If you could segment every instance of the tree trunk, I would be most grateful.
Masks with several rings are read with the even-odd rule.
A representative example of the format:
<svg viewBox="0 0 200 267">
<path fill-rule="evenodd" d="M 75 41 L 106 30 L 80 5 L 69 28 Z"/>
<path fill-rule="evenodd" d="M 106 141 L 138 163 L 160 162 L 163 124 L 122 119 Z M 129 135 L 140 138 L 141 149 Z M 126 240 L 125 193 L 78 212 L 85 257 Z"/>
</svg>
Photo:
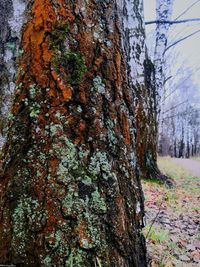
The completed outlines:
<svg viewBox="0 0 200 267">
<path fill-rule="evenodd" d="M 155 169 L 157 174 L 160 173 L 157 166 L 157 154 L 156 150 L 157 146 L 156 140 L 157 136 L 156 111 L 156 99 L 154 83 L 155 83 L 154 76 L 154 69 L 152 64 L 148 58 L 145 42 L 145 37 L 143 13 L 143 0 L 138 0 L 137 6 L 133 1 L 127 0 L 125 2 L 123 22 L 124 33 L 123 40 L 125 40 L 123 43 L 125 53 L 128 64 L 128 68 L 129 84 L 132 89 L 135 109 L 135 115 L 133 119 L 135 120 L 137 132 L 135 132 L 136 140 L 137 159 L 139 164 L 138 164 L 141 176 L 148 179 L 157 178 L 158 175 L 155 176 Z M 138 22 L 138 16 L 134 14 L 141 14 Z"/>
<path fill-rule="evenodd" d="M 154 66 L 147 56 L 147 58 L 144 63 L 144 67 L 145 71 L 144 73 L 145 79 L 145 85 L 143 93 L 141 91 L 141 95 L 144 95 L 143 100 L 144 110 L 140 109 L 140 112 L 136 115 L 138 128 L 137 136 L 140 141 L 140 146 L 137 146 L 137 151 L 140 156 L 139 164 L 141 172 L 142 177 L 146 179 L 157 179 L 162 183 L 171 188 L 174 184 L 173 180 L 162 173 L 159 168 L 157 162 L 157 142 L 158 126 L 156 118 L 157 113 L 156 108 L 157 108 L 156 103 L 155 75 Z"/>
<path fill-rule="evenodd" d="M 5 142 L 7 129 L 7 121 L 9 110 L 11 105 L 11 101 L 15 86 L 16 63 L 16 59 L 20 54 L 19 46 L 20 38 L 20 33 L 23 23 L 24 18 L 23 13 L 26 7 L 26 4 L 24 0 L 1 0 L 0 7 L 1 16 L 0 19 L 0 150 Z"/>
<path fill-rule="evenodd" d="M 157 135 L 158 143 L 158 147 L 160 142 L 160 137 L 162 137 L 163 127 L 163 113 L 165 105 L 165 91 L 164 86 L 165 76 L 164 69 L 165 63 L 165 59 L 164 54 L 167 47 L 168 39 L 168 34 L 170 26 L 170 24 L 162 24 L 162 23 L 156 25 L 156 39 L 154 55 L 155 75 L 155 88 L 157 96 L 156 109 L 157 122 L 158 126 L 157 125 L 158 131 Z M 157 20 L 162 21 L 167 21 L 171 19 L 173 3 L 174 0 L 156 0 L 156 12 Z M 162 156 L 162 151 L 160 151 L 160 152 Z"/>
<path fill-rule="evenodd" d="M 133 118 L 134 114 L 132 94 L 128 85 L 126 63 L 123 54 L 120 24 L 118 18 L 119 7 L 112 1 L 95 1 L 33 0 L 26 9 L 27 22 L 23 27 L 20 49 L 23 53 L 18 60 L 18 68 L 15 97 L 9 123 L 8 137 L 3 151 L 0 185 L 1 208 L 0 219 L 0 263 L 21 266 L 92 266 L 139 267 L 146 266 L 145 243 L 141 231 L 143 224 L 143 198 L 140 181 L 137 172 L 136 149 L 133 143 L 135 127 Z"/>
</svg>

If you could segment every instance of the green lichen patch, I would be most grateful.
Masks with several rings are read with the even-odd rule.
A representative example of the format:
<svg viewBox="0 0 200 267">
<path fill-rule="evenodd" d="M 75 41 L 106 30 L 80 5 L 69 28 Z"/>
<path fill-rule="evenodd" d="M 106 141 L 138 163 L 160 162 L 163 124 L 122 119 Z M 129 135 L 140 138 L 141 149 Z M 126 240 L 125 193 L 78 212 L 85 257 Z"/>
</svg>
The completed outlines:
<svg viewBox="0 0 200 267">
<path fill-rule="evenodd" d="M 107 134 L 109 142 L 109 148 L 110 146 L 113 150 L 114 149 L 116 145 L 118 142 L 118 141 L 115 134 L 114 129 L 114 124 L 112 120 L 107 120 L 106 124 L 107 124 L 108 133 Z"/>
<path fill-rule="evenodd" d="M 29 88 L 29 92 L 31 100 L 32 99 L 34 99 L 36 95 L 36 86 L 35 85 L 31 85 Z"/>
<path fill-rule="evenodd" d="M 13 231 L 12 248 L 19 254 L 24 255 L 27 243 L 28 243 L 27 237 L 30 230 L 33 231 L 37 231 L 41 230 L 44 226 L 46 222 L 46 219 L 47 215 L 45 211 L 40 209 L 40 206 L 38 201 L 29 197 L 25 197 L 21 199 L 20 199 L 15 209 L 14 210 L 12 217 L 13 225 Z"/>
<path fill-rule="evenodd" d="M 74 267 L 81 267 L 85 266 L 84 263 L 84 259 L 87 258 L 87 252 L 80 249 L 79 248 L 77 249 L 74 248 L 71 252 L 68 258 L 65 263 L 65 266 Z"/>
<path fill-rule="evenodd" d="M 97 190 L 93 192 L 92 195 L 92 202 L 95 209 L 95 210 L 99 210 L 101 213 L 101 210 L 104 214 L 105 213 L 107 209 L 106 204 L 104 200 L 101 196 L 98 190 Z"/>
<path fill-rule="evenodd" d="M 93 80 L 93 85 L 95 90 L 99 92 L 101 94 L 105 94 L 105 85 L 102 81 L 102 78 L 100 76 L 96 76 Z"/>
<path fill-rule="evenodd" d="M 50 134 L 52 137 L 57 135 L 57 131 L 59 130 L 63 131 L 63 128 L 61 124 L 54 124 L 52 123 L 49 128 L 50 132 Z"/>
<path fill-rule="evenodd" d="M 52 260 L 50 256 L 46 256 L 42 261 L 42 264 L 46 267 L 52 266 Z"/>
<path fill-rule="evenodd" d="M 104 152 L 97 151 L 91 158 L 90 164 L 89 167 L 90 172 L 94 175 L 98 175 L 102 172 L 104 173 L 103 177 L 107 180 L 108 178 L 113 176 L 111 170 L 111 166 L 108 160 L 107 154 Z"/>
<path fill-rule="evenodd" d="M 33 103 L 31 107 L 30 105 L 30 117 L 32 118 L 36 118 L 40 112 L 40 105 L 38 103 L 34 103 L 34 105 Z"/>
<path fill-rule="evenodd" d="M 16 50 L 16 44 L 13 42 L 7 42 L 5 46 L 7 46 L 5 47 L 9 49 L 14 53 Z"/>
</svg>

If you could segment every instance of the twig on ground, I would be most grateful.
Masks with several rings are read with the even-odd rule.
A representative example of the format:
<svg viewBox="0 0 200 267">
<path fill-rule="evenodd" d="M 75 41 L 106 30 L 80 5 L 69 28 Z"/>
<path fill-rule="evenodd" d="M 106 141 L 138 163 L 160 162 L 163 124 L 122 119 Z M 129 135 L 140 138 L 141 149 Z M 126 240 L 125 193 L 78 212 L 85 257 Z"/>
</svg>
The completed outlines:
<svg viewBox="0 0 200 267">
<path fill-rule="evenodd" d="M 158 211 L 156 215 L 152 221 L 150 225 L 149 229 L 145 237 L 147 239 L 150 233 L 153 226 L 156 221 L 157 218 L 160 213 L 162 206 L 162 205 L 164 201 L 164 197 L 163 197 L 160 204 Z"/>
</svg>

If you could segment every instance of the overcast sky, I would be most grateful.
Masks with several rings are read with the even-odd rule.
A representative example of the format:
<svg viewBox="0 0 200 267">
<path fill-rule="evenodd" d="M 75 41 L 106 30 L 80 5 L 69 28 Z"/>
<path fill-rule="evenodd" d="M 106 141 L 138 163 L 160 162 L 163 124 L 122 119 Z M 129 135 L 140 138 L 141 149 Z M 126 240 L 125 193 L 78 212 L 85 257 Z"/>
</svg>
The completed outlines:
<svg viewBox="0 0 200 267">
<path fill-rule="evenodd" d="M 200 88 L 200 71 L 194 71 L 198 68 L 200 68 L 200 32 L 194 36 L 178 44 L 172 49 L 167 50 L 168 56 L 173 55 L 175 56 L 175 61 L 173 65 L 173 73 L 177 70 L 179 66 L 183 65 L 185 69 L 188 67 L 192 68 L 194 74 L 193 78 Z M 200 31 L 200 22 L 191 22 L 189 23 L 179 24 L 171 26 L 169 37 L 169 44 L 184 37 L 195 31 L 199 29 Z M 191 5 L 198 0 L 174 0 L 174 4 L 173 13 L 172 19 L 177 17 Z M 156 3 L 155 5 L 156 0 L 144 0 L 145 21 L 155 20 L 156 16 L 155 12 L 156 8 Z M 199 2 L 193 6 L 187 13 L 179 19 L 192 18 L 200 18 L 200 0 Z M 147 25 L 146 28 L 147 36 L 156 29 L 154 25 Z M 152 39 L 150 39 L 150 40 L 152 44 Z M 149 41 L 148 44 L 149 47 Z"/>
</svg>

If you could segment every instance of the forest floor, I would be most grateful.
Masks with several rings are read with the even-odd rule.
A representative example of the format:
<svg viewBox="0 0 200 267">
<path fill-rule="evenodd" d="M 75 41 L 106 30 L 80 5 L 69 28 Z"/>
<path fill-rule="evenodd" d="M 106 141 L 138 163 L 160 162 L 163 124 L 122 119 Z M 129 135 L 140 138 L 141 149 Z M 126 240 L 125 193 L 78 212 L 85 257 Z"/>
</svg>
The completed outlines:
<svg viewBox="0 0 200 267">
<path fill-rule="evenodd" d="M 180 159 L 172 159 L 168 157 L 159 158 L 159 167 L 163 172 L 174 179 L 176 184 L 174 188 L 170 189 L 154 181 L 150 182 L 142 181 L 145 198 L 146 220 L 146 226 L 144 230 L 144 234 L 147 240 L 147 248 L 151 267 L 170 267 L 174 266 L 179 267 L 195 267 L 200 266 L 200 199 L 200 161 Z"/>
</svg>

